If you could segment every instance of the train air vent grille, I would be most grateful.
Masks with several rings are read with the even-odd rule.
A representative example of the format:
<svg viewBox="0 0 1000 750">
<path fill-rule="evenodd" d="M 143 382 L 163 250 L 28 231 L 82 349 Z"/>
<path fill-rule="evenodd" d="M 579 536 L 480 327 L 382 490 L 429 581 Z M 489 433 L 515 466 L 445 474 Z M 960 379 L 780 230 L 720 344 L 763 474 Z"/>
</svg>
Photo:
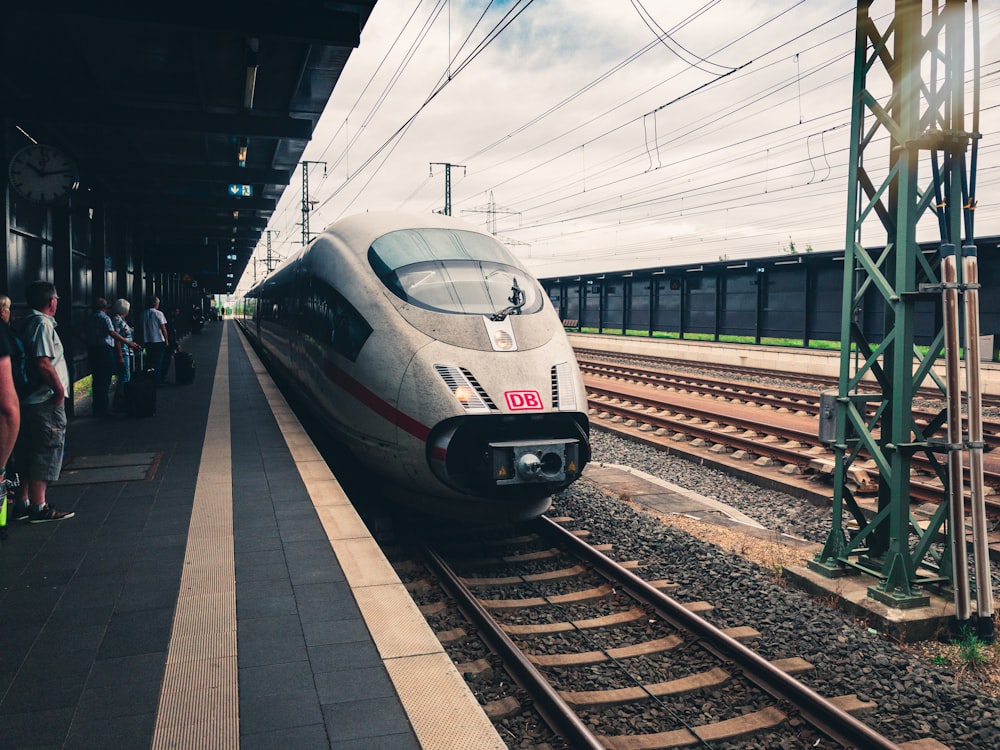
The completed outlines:
<svg viewBox="0 0 1000 750">
<path fill-rule="evenodd" d="M 553 407 L 561 411 L 576 411 L 578 408 L 576 392 L 571 364 L 566 362 L 553 365 L 551 373 Z"/>
<path fill-rule="evenodd" d="M 483 414 L 498 409 L 482 387 L 468 371 L 460 367 L 445 365 L 434 365 L 436 369 L 455 397 L 459 400 L 466 412 Z"/>
</svg>

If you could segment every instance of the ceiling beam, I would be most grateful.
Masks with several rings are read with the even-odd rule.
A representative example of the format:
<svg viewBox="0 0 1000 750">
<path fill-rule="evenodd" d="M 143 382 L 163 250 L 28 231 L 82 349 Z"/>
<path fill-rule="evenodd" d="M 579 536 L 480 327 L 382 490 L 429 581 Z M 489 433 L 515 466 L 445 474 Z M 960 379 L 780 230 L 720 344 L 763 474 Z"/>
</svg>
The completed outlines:
<svg viewBox="0 0 1000 750">
<path fill-rule="evenodd" d="M 113 130 L 129 129 L 150 132 L 168 132 L 174 134 L 213 135 L 258 138 L 282 138 L 310 140 L 314 122 L 310 119 L 265 116 L 249 113 L 217 114 L 192 111 L 188 112 L 148 108 L 130 109 L 87 106 L 84 102 L 64 100 L 58 105 L 53 105 L 51 101 L 29 97 L 12 97 L 12 110 L 18 112 L 18 121 L 64 126 L 67 122 L 77 126 L 90 126 Z"/>
<path fill-rule="evenodd" d="M 290 182 L 293 170 L 265 168 L 187 164 L 174 162 L 150 161 L 139 162 L 103 159 L 93 161 L 86 159 L 81 163 L 86 171 L 98 171 L 110 178 L 122 178 L 132 180 L 139 180 L 154 176 L 157 180 L 212 182 L 224 184 L 265 184 L 287 186 Z"/>
<path fill-rule="evenodd" d="M 145 232 L 145 236 L 156 242 L 174 241 L 185 242 L 192 240 L 201 240 L 205 237 L 228 242 L 232 237 L 238 241 L 249 240 L 256 241 L 261 235 L 260 230 L 246 229 L 238 229 L 235 233 L 230 230 L 200 230 L 196 228 L 176 228 L 169 226 L 151 227 Z"/>
<path fill-rule="evenodd" d="M 206 212 L 225 211 L 273 211 L 278 200 L 267 198 L 241 198 L 225 196 L 193 196 L 159 195 L 155 196 L 155 203 L 151 202 L 150 196 L 133 192 L 116 196 L 122 205 L 133 207 L 139 206 L 143 211 L 155 213 L 162 209 L 182 208 Z"/>
<path fill-rule="evenodd" d="M 42 15 L 49 21 L 54 16 L 93 22 L 112 21 L 238 36 L 276 39 L 289 42 L 355 48 L 360 43 L 361 17 L 358 12 L 326 8 L 326 3 L 292 0 L 263 2 L 228 0 L 213 0 L 207 3 L 188 0 L 154 3 L 134 3 L 117 0 L 89 0 L 85 4 L 75 0 L 32 0 L 32 2 L 17 2 L 11 11 L 19 15 Z"/>
<path fill-rule="evenodd" d="M 239 229 L 264 231 L 268 223 L 268 219 L 253 217 L 242 217 L 235 219 L 231 217 L 219 216 L 191 216 L 188 212 L 168 215 L 158 214 L 154 217 L 137 217 L 133 225 L 141 229 L 156 229 L 169 226 L 187 230 L 216 231 L 230 231 L 234 225 Z"/>
</svg>

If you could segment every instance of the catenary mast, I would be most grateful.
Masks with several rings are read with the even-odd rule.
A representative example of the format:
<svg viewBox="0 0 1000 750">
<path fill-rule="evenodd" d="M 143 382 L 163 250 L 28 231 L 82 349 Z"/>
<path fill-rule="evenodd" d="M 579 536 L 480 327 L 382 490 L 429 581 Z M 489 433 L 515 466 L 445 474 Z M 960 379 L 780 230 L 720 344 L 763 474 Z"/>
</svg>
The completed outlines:
<svg viewBox="0 0 1000 750">
<path fill-rule="evenodd" d="M 978 118 L 978 53 L 967 61 L 966 32 L 971 27 L 974 53 L 978 44 L 978 3 L 961 0 L 916 0 L 896 0 L 894 13 L 877 29 L 869 0 L 859 0 L 857 8 L 839 382 L 837 393 L 824 394 L 825 411 L 830 417 L 820 434 L 835 452 L 833 522 L 828 541 L 809 567 L 831 577 L 861 572 L 875 576 L 868 596 L 894 607 L 909 608 L 928 604 L 927 586 L 945 585 L 954 591 L 956 629 L 975 627 L 980 637 L 993 641 L 992 600 L 982 492 L 982 437 L 971 417 L 970 432 L 963 430 L 959 352 L 965 348 L 968 385 L 978 389 L 978 288 L 973 217 Z M 909 513 L 911 459 L 918 453 L 929 457 L 946 489 L 946 499 L 925 529 Z M 859 457 L 872 458 L 879 468 L 878 514 L 867 520 L 852 493 L 847 477 Z M 976 564 L 977 604 L 974 616 L 966 546 L 964 457 L 968 452 L 974 475 L 970 480 Z M 919 387 L 933 387 L 943 391 L 947 407 L 926 426 L 913 420 L 912 403 Z M 881 341 L 868 341 L 858 317 L 863 311 L 863 299 L 872 289 L 883 299 L 885 316 Z M 936 224 L 941 236 L 939 251 L 924 253 L 917 243 L 917 225 Z M 940 303 L 933 340 L 917 343 L 914 336 L 916 316 L 932 314 Z M 973 70 L 973 107 L 965 107 L 966 71 Z M 942 552 L 934 544 L 942 530 L 947 532 L 948 547 Z M 943 376 L 934 370 L 940 351 L 945 351 Z M 965 297 L 965 343 L 958 313 Z M 857 522 L 857 533 L 846 533 L 848 517 Z M 886 249 L 872 253 L 864 247 L 883 244 Z M 877 389 L 860 388 L 866 377 Z M 969 395 L 975 409 L 978 393 Z"/>
</svg>

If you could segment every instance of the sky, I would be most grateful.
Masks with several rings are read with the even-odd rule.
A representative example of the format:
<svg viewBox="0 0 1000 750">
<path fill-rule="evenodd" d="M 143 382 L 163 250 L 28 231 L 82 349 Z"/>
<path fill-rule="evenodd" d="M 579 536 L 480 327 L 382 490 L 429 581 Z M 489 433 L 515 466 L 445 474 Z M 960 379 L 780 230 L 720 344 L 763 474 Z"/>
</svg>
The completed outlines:
<svg viewBox="0 0 1000 750">
<path fill-rule="evenodd" d="M 843 249 L 846 233 L 855 0 L 505 0 L 378 0 L 303 156 L 309 164 L 312 233 L 343 217 L 367 211 L 441 212 L 445 205 L 445 164 L 451 164 L 451 213 L 492 232 L 539 278 Z M 976 235 L 1000 234 L 1000 9 L 983 2 L 980 19 L 982 93 L 977 182 Z M 302 244 L 301 173 L 296 169 L 271 221 L 273 253 L 287 257 Z M 886 29 L 894 3 L 876 0 L 872 12 L 879 30 Z M 866 152 L 874 173 L 889 154 L 875 142 Z M 872 245 L 885 244 L 884 230 L 866 225 L 861 240 Z M 918 240 L 937 238 L 937 224 L 928 216 L 918 228 Z M 251 265 L 238 287 L 246 290 L 252 280 Z M 881 82 L 873 72 L 867 86 L 876 92 Z M 966 70 L 973 69 L 970 34 Z"/>
</svg>

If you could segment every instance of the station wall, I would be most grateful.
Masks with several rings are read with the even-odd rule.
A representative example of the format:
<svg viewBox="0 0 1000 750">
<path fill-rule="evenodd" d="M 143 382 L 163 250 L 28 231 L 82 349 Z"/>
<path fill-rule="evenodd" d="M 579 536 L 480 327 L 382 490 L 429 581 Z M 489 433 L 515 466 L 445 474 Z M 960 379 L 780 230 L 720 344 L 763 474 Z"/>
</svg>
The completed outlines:
<svg viewBox="0 0 1000 750">
<path fill-rule="evenodd" d="M 802 254 L 745 261 L 669 266 L 621 272 L 539 279 L 558 313 L 569 328 L 586 332 L 799 346 L 840 341 L 844 282 L 844 252 Z M 983 336 L 1000 334 L 1000 237 L 988 237 L 977 242 L 980 271 L 980 329 Z M 869 288 L 855 312 L 855 321 L 870 342 L 881 342 L 885 324 L 885 302 L 874 288 Z M 941 307 L 938 295 L 914 301 L 915 343 L 928 346 L 941 326 Z M 936 244 L 921 248 L 932 264 L 937 254 Z"/>
<path fill-rule="evenodd" d="M 144 270 L 142 237 L 132 229 L 130 221 L 116 213 L 115 203 L 104 201 L 90 193 L 76 197 L 69 203 L 46 205 L 25 201 L 8 186 L 4 191 L 6 252 L 0 263 L 0 292 L 12 299 L 12 320 L 16 321 L 27 313 L 26 294 L 29 282 L 40 279 L 54 283 L 61 297 L 57 314 L 57 329 L 66 351 L 72 379 L 76 382 L 90 374 L 85 335 L 85 323 L 95 297 L 105 297 L 110 302 L 118 298 L 128 299 L 131 304 L 130 319 L 134 326 L 138 322 L 148 296 L 155 294 L 167 304 L 176 304 L 186 310 L 201 299 L 201 292 L 182 283 L 180 274 Z"/>
</svg>

